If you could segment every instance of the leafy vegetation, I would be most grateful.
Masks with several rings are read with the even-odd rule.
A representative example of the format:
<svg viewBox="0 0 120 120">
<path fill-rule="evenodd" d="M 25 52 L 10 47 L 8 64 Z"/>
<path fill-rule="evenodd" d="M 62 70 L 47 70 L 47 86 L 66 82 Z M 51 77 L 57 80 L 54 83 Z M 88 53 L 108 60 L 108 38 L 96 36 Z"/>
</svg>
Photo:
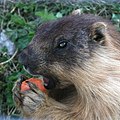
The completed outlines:
<svg viewBox="0 0 120 120">
<path fill-rule="evenodd" d="M 3 116 L 5 114 L 14 116 L 18 115 L 17 111 L 15 109 L 14 104 L 12 98 L 12 88 L 14 84 L 14 82 L 18 79 L 21 74 L 26 74 L 28 77 L 28 74 L 23 70 L 22 65 L 19 64 L 17 57 L 20 51 L 24 49 L 31 40 L 35 33 L 37 27 L 42 23 L 50 20 L 54 20 L 70 14 L 72 11 L 79 8 L 80 9 L 82 13 L 89 13 L 102 16 L 105 18 L 111 19 L 111 20 L 115 25 L 120 32 L 120 4 L 108 4 L 110 5 L 100 4 L 85 3 L 74 5 L 68 5 L 57 3 L 44 3 L 40 4 L 30 3 L 12 3 L 10 2 L 0 6 L 0 17 L 1 29 L 4 29 L 9 37 L 15 44 L 17 52 L 16 56 L 15 57 L 11 59 L 12 56 L 8 56 L 6 48 L 2 48 L 0 52 L 0 92 L 1 90 L 0 99 L 0 112 Z"/>
</svg>

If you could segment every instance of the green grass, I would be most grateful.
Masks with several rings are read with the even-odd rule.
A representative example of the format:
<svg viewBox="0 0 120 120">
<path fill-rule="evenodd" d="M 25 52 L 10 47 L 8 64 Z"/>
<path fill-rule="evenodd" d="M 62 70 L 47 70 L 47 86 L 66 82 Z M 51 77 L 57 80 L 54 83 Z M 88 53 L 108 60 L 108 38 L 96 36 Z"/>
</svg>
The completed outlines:
<svg viewBox="0 0 120 120">
<path fill-rule="evenodd" d="M 24 3 L 14 3 L 14 4 L 9 2 L 9 4 L 3 5 L 1 5 L 0 10 L 0 17 L 1 29 L 4 29 L 11 40 L 15 43 L 16 47 L 18 50 L 17 54 L 27 46 L 27 45 L 31 40 L 35 33 L 37 26 L 38 26 L 42 23 L 47 21 L 57 19 L 69 14 L 74 10 L 79 8 L 82 12 L 83 13 L 89 13 L 93 14 L 98 15 L 111 20 L 119 31 L 120 31 L 120 4 L 111 4 L 107 5 L 103 4 L 98 4 L 84 3 L 77 5 L 70 5 L 50 3 L 44 3 L 40 4 L 30 3 L 22 4 Z M 11 115 L 14 116 L 18 115 L 17 110 L 16 112 L 15 107 L 12 98 L 12 88 L 14 84 L 14 82 L 18 79 L 20 74 L 24 74 L 28 75 L 22 68 L 17 59 L 17 55 L 12 59 L 8 62 L 1 64 L 2 63 L 10 59 L 12 57 L 7 54 L 6 48 L 3 48 L 0 52 L 0 92 L 1 90 L 0 99 L 0 110 L 1 114 Z"/>
</svg>

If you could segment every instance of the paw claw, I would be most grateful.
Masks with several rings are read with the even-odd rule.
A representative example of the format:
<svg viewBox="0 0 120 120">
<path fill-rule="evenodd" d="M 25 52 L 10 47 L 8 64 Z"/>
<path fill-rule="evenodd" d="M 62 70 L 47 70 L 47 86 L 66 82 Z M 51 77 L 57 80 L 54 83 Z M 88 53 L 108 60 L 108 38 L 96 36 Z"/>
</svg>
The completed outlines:
<svg viewBox="0 0 120 120">
<path fill-rule="evenodd" d="M 26 80 L 28 79 L 28 77 L 24 75 L 20 75 L 20 81 L 21 83 Z"/>
<path fill-rule="evenodd" d="M 40 97 L 46 96 L 44 95 L 46 94 L 39 89 L 38 88 L 34 83 L 27 81 L 28 84 L 31 90 L 35 93 Z"/>
<path fill-rule="evenodd" d="M 40 90 L 38 88 L 34 83 L 27 81 L 26 81 L 28 84 L 30 88 L 30 90 L 34 91 L 36 93 Z"/>
</svg>

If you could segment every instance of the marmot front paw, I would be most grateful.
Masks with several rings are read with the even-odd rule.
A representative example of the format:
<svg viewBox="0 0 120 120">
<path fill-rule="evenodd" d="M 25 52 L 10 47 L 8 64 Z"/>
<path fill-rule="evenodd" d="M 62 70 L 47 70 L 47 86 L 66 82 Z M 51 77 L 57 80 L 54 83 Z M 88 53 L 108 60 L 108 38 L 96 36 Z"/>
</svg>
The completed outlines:
<svg viewBox="0 0 120 120">
<path fill-rule="evenodd" d="M 21 85 L 23 81 L 22 80 L 18 80 L 15 85 L 13 89 L 13 98 L 16 104 L 16 106 L 18 106 L 21 110 L 22 108 L 23 113 L 27 116 L 29 116 L 33 114 L 37 108 L 39 105 L 39 107 L 44 105 L 44 104 L 46 100 L 47 95 L 42 91 L 41 92 L 40 88 L 37 87 L 39 86 L 34 83 L 29 81 L 27 81 L 27 83 L 30 89 L 23 91 L 21 91 Z"/>
</svg>

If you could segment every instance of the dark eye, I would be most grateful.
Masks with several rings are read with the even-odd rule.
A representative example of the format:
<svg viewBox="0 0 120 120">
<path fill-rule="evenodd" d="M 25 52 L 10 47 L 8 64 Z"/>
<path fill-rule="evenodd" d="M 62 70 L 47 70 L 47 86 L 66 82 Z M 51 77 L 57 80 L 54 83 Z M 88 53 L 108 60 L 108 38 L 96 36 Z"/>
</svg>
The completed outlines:
<svg viewBox="0 0 120 120">
<path fill-rule="evenodd" d="M 66 47 L 68 42 L 64 41 L 62 42 L 60 42 L 57 47 L 60 48 L 65 48 Z"/>
</svg>

